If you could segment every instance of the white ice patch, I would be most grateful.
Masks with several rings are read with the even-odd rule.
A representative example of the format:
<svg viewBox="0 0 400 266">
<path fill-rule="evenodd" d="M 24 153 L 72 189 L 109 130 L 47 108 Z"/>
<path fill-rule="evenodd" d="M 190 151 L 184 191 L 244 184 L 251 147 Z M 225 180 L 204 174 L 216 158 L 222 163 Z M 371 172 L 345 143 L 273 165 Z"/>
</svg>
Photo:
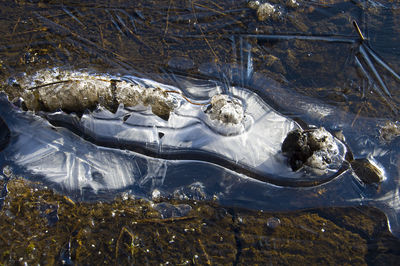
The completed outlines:
<svg viewBox="0 0 400 266">
<path fill-rule="evenodd" d="M 219 94 L 215 95 L 211 98 L 211 108 L 208 112 L 210 116 L 211 120 L 217 120 L 223 123 L 229 124 L 229 123 L 233 124 L 237 124 L 241 123 L 244 117 L 244 111 L 242 105 L 238 100 L 233 98 L 226 95 Z"/>
<path fill-rule="evenodd" d="M 262 173 L 290 176 L 296 176 L 284 162 L 280 153 L 280 146 L 288 132 L 299 127 L 296 123 L 271 109 L 259 96 L 243 88 L 231 87 L 223 94 L 219 85 L 199 87 L 196 91 L 197 98 L 187 98 L 185 92 L 175 87 L 159 83 L 152 80 L 128 76 L 122 77 L 77 71 L 64 70 L 55 68 L 48 70 L 41 70 L 32 75 L 21 75 L 16 81 L 28 93 L 33 95 L 36 87 L 37 93 L 33 98 L 46 104 L 47 109 L 56 109 L 67 106 L 73 108 L 74 104 L 82 109 L 95 102 L 105 106 L 115 103 L 120 105 L 115 114 L 100 106 L 95 112 L 84 113 L 77 125 L 86 134 L 98 139 L 106 139 L 111 142 L 120 141 L 128 143 L 137 142 L 156 152 L 165 152 L 182 149 L 208 152 Z M 193 88 L 186 89 L 193 95 Z"/>
<path fill-rule="evenodd" d="M 188 150 L 209 152 L 227 160 L 264 173 L 288 176 L 298 176 L 300 173 L 293 173 L 283 160 L 280 154 L 280 146 L 288 132 L 299 127 L 295 122 L 281 115 L 266 105 L 260 97 L 246 89 L 233 87 L 229 87 L 229 97 L 221 95 L 219 88 L 215 86 L 213 99 L 221 100 L 227 103 L 229 107 L 219 106 L 212 115 L 205 111 L 208 101 L 191 99 L 197 103 L 202 103 L 206 105 L 196 105 L 182 98 L 179 100 L 180 104 L 171 113 L 167 121 L 142 110 L 127 110 L 119 109 L 113 119 L 110 119 L 109 113 L 101 109 L 94 113 L 84 114 L 80 120 L 79 125 L 85 133 L 95 138 L 111 140 L 116 137 L 122 143 L 137 142 L 144 143 L 148 149 L 152 149 L 156 152 L 168 153 L 174 150 Z M 154 81 L 135 78 L 136 82 L 154 86 Z M 160 89 L 181 91 L 177 88 L 167 88 L 162 84 L 156 84 Z M 229 120 L 224 120 L 224 114 L 230 114 Z M 179 93 L 174 93 L 172 97 L 181 97 Z M 227 99 L 234 99 L 229 104 Z M 124 122 L 121 117 L 128 117 Z"/>
<path fill-rule="evenodd" d="M 186 87 L 178 88 L 151 80 L 129 76 L 119 77 L 53 69 L 40 71 L 33 76 L 25 75 L 17 82 L 28 91 L 33 86 L 42 86 L 39 97 L 47 97 L 53 91 L 57 103 L 63 106 L 71 99 L 68 95 L 81 95 L 75 97 L 84 99 L 86 93 L 97 96 L 99 102 L 115 101 L 120 105 L 112 111 L 99 105 L 94 112 L 85 111 L 80 117 L 62 112 L 44 113 L 45 117 L 51 121 L 61 121 L 63 125 L 68 124 L 78 130 L 82 135 L 102 145 L 122 148 L 109 150 L 82 140 L 66 129 L 53 130 L 43 119 L 32 114 L 21 112 L 15 113 L 16 119 L 8 118 L 15 136 L 20 136 L 14 142 L 15 153 L 9 156 L 19 165 L 38 175 L 43 175 L 69 190 L 85 187 L 89 187 L 95 191 L 107 189 L 115 190 L 134 185 L 141 187 L 150 187 L 154 189 L 162 185 L 171 161 L 143 156 L 122 149 L 134 150 L 139 147 L 156 155 L 167 156 L 178 154 L 190 155 L 195 153 L 212 165 L 216 159 L 248 170 L 262 176 L 296 180 L 305 176 L 305 172 L 291 170 L 281 152 L 282 142 L 290 131 L 301 128 L 297 123 L 275 111 L 256 94 L 244 88 L 230 87 L 225 91 L 215 82 L 209 82 L 203 86 L 191 87 L 190 82 L 185 83 Z M 166 110 L 169 114 L 167 120 L 154 112 Z M 72 82 L 80 86 L 73 86 L 68 83 Z M 26 116 L 28 125 L 23 125 Z M 10 111 L 3 109 L 4 114 Z M 333 169 L 331 175 L 338 169 Z"/>
</svg>

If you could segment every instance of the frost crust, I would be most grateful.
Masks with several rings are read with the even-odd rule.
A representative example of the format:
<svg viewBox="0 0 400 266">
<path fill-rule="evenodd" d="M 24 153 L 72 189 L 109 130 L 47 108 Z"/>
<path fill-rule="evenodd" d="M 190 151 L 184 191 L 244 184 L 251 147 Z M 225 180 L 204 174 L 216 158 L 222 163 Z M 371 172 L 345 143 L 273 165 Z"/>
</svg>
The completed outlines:
<svg viewBox="0 0 400 266">
<path fill-rule="evenodd" d="M 243 107 L 239 100 L 228 96 L 229 95 L 219 94 L 218 95 L 214 95 L 211 99 L 210 109 L 207 112 L 212 120 L 217 120 L 223 123 L 229 123 L 237 125 L 241 123 L 244 117 L 244 112 Z"/>
</svg>

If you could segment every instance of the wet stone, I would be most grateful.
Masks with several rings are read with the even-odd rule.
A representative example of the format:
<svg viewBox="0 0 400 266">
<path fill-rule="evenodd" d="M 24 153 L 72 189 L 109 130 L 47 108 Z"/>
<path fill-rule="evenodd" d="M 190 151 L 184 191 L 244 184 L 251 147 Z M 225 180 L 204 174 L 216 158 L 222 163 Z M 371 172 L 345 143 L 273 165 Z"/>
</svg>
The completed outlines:
<svg viewBox="0 0 400 266">
<path fill-rule="evenodd" d="M 40 216 L 46 218 L 49 226 L 51 226 L 55 225 L 58 221 L 59 220 L 58 213 L 58 206 L 54 204 L 50 204 L 44 203 L 39 206 Z"/>
<path fill-rule="evenodd" d="M 287 0 L 286 2 L 286 6 L 291 8 L 295 8 L 299 7 L 300 4 L 295 0 Z"/>
<path fill-rule="evenodd" d="M 152 199 L 155 200 L 159 200 L 161 197 L 161 193 L 158 189 L 154 189 L 152 192 Z"/>
<path fill-rule="evenodd" d="M 267 227 L 271 229 L 274 229 L 281 225 L 281 222 L 279 218 L 275 217 L 272 217 L 267 219 Z"/>
<path fill-rule="evenodd" d="M 8 178 L 10 178 L 12 175 L 13 174 L 12 169 L 10 166 L 7 165 L 3 167 L 3 174 Z"/>
<path fill-rule="evenodd" d="M 178 189 L 173 192 L 173 197 L 176 199 L 180 199 L 180 200 L 184 199 L 199 200 L 205 200 L 209 199 L 206 194 L 204 190 L 204 186 L 199 182 L 195 182 L 195 183 L 182 187 Z"/>
<path fill-rule="evenodd" d="M 181 204 L 173 205 L 169 203 L 163 202 L 161 203 L 155 204 L 153 208 L 157 210 L 162 215 L 160 216 L 164 219 L 169 218 L 174 218 L 187 216 L 192 209 L 193 208 L 189 205 L 185 204 Z"/>
<path fill-rule="evenodd" d="M 289 159 L 289 163 L 292 169 L 295 171 L 301 168 L 308 158 L 311 156 L 312 152 L 308 144 L 307 135 L 303 134 L 301 130 L 296 130 L 290 132 L 285 139 L 282 145 L 282 151 Z"/>
<path fill-rule="evenodd" d="M 400 136 L 400 124 L 397 120 L 396 122 L 388 122 L 383 126 L 381 127 L 380 132 L 380 139 L 385 142 L 390 142 L 399 136 Z"/>
<path fill-rule="evenodd" d="M 361 180 L 362 181 L 367 184 L 378 183 L 383 182 L 384 178 L 383 172 L 368 159 L 364 158 L 360 159 L 356 159 L 350 163 L 353 169 L 356 174 Z"/>
<path fill-rule="evenodd" d="M 282 153 L 286 156 L 293 171 L 300 169 L 304 165 L 319 169 L 326 169 L 332 161 L 334 156 L 338 154 L 338 148 L 334 141 L 333 136 L 323 128 L 318 128 L 320 129 L 302 131 L 298 129 L 289 132 L 282 145 Z"/>
<path fill-rule="evenodd" d="M 252 9 L 257 10 L 260 5 L 260 2 L 258 1 L 249 1 L 248 3 L 248 7 Z"/>
<path fill-rule="evenodd" d="M 280 13 L 275 7 L 275 6 L 269 3 L 262 3 L 264 4 L 260 4 L 257 10 L 257 16 L 259 21 L 264 21 L 268 19 L 268 18 L 272 18 L 275 19 L 279 17 Z"/>
</svg>

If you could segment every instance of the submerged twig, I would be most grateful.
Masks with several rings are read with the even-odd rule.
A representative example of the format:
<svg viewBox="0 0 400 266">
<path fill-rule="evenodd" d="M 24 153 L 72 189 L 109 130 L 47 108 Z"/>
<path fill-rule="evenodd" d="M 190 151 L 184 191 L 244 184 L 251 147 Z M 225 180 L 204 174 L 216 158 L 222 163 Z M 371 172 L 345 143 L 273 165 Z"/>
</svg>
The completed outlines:
<svg viewBox="0 0 400 266">
<path fill-rule="evenodd" d="M 216 13 L 224 16 L 229 17 L 234 21 L 236 22 L 234 23 L 241 24 L 243 27 L 243 23 L 240 21 L 223 12 L 217 10 L 204 5 L 198 3 L 194 3 L 194 5 L 198 6 Z M 218 8 L 223 9 L 217 5 L 214 3 Z"/>
<path fill-rule="evenodd" d="M 75 202 L 70 198 L 69 197 L 64 195 L 63 197 L 65 201 L 69 204 L 73 206 L 75 206 Z"/>
<path fill-rule="evenodd" d="M 208 255 L 202 242 L 201 239 L 198 239 L 198 241 L 199 245 L 203 252 L 206 259 L 206 261 L 207 265 L 211 265 L 211 262 Z"/>
<path fill-rule="evenodd" d="M 62 7 L 62 10 L 67 14 L 74 20 L 78 22 L 80 24 L 85 28 L 87 27 L 74 15 L 73 14 L 73 13 L 66 8 L 64 7 Z"/>
<path fill-rule="evenodd" d="M 178 94 L 188 102 L 190 103 L 190 104 L 203 106 L 209 104 L 209 102 L 205 103 L 197 103 L 192 101 L 180 92 L 172 90 L 168 90 L 163 92 L 170 93 L 174 93 Z"/>
<path fill-rule="evenodd" d="M 122 30 L 119 26 L 118 24 L 114 19 L 111 13 L 107 10 L 104 10 L 109 14 L 110 18 L 110 19 L 113 24 L 118 31 L 122 34 L 124 34 Z"/>
<path fill-rule="evenodd" d="M 363 108 L 364 108 L 364 104 L 362 104 L 362 105 L 359 109 L 351 124 L 352 129 L 353 128 L 355 123 L 358 119 L 360 115 Z"/>
<path fill-rule="evenodd" d="M 392 98 L 392 96 L 389 90 L 384 81 L 378 72 L 370 58 L 370 56 L 381 66 L 394 76 L 396 78 L 400 81 L 400 76 L 377 56 L 368 45 L 363 42 L 367 40 L 362 33 L 356 21 L 353 21 L 353 24 L 360 38 L 359 53 L 363 59 L 370 72 L 372 72 L 374 79 L 372 78 L 364 68 L 357 56 L 355 57 L 355 61 L 362 71 L 362 73 L 366 76 L 368 80 L 372 85 L 373 90 L 379 94 L 395 113 L 397 113 L 397 108 L 390 103 L 387 97 Z M 378 82 L 379 87 L 375 85 L 375 80 Z"/>
<path fill-rule="evenodd" d="M 354 19 L 353 21 L 353 25 L 355 28 L 360 38 L 360 40 L 362 43 L 365 39 L 366 40 L 361 31 L 356 21 Z"/>
<path fill-rule="evenodd" d="M 134 40 L 138 41 L 141 45 L 143 45 L 149 49 L 150 50 L 154 51 L 154 49 L 145 42 L 144 42 L 140 36 L 140 35 L 134 33 L 137 31 L 136 27 L 133 22 L 133 19 L 131 22 L 134 28 L 134 31 L 131 30 L 126 24 L 120 16 L 114 11 L 114 13 L 113 11 L 114 16 L 113 16 L 107 9 L 106 11 L 110 16 L 111 20 L 113 24 L 121 34 L 121 35 L 125 35 L 127 36 L 129 34 L 124 34 L 124 33 L 119 24 L 123 27 L 127 32 L 131 34 L 132 37 L 134 37 Z M 119 23 L 115 20 L 114 21 L 114 17 L 115 16 L 117 19 Z"/>
<path fill-rule="evenodd" d="M 198 28 L 199 28 L 203 38 L 209 47 L 211 51 L 214 56 L 215 60 L 215 62 L 218 62 L 219 60 L 217 55 L 209 42 L 204 33 L 201 26 L 198 21 L 193 1 L 191 2 L 192 10 L 195 22 L 198 26 Z"/>
<path fill-rule="evenodd" d="M 374 60 L 389 72 L 397 79 L 400 81 L 400 75 L 399 75 L 391 68 L 381 59 L 380 59 L 378 55 L 374 53 L 370 47 L 366 46 L 365 47 L 366 49 L 369 54 L 370 55 L 372 56 Z"/>
<path fill-rule="evenodd" d="M 170 9 L 172 4 L 172 0 L 170 0 L 167 12 L 166 25 L 164 33 L 165 36 L 167 32 L 168 31 L 169 19 Z"/>
<path fill-rule="evenodd" d="M 375 67 L 369 57 L 364 48 L 364 45 L 361 45 L 359 49 L 360 53 L 363 57 L 368 66 L 383 89 L 386 94 L 391 98 L 392 97 L 389 91 L 381 77 L 377 71 Z"/>
<path fill-rule="evenodd" d="M 115 258 L 117 262 L 118 257 L 119 245 L 119 243 L 124 233 L 127 233 L 131 238 L 131 248 L 132 246 L 131 254 L 133 259 L 134 253 L 134 248 L 133 250 L 134 244 L 133 244 L 135 237 L 135 235 L 125 226 L 123 226 L 120 232 L 118 239 L 116 243 L 115 254 Z"/>
<path fill-rule="evenodd" d="M 349 43 L 351 44 L 356 42 L 357 41 L 353 38 L 344 36 L 339 36 L 311 35 L 294 35 L 286 34 L 288 35 L 263 34 L 249 34 L 245 35 L 241 35 L 243 36 L 241 37 L 254 38 L 258 40 L 296 40 L 317 41 L 322 41 L 338 43 Z"/>
<path fill-rule="evenodd" d="M 11 35 L 11 36 L 14 35 L 14 34 L 19 23 L 21 19 L 21 17 L 19 17 L 14 27 L 13 28 Z"/>
<path fill-rule="evenodd" d="M 40 15 L 41 14 L 35 13 L 38 18 L 42 21 L 42 23 L 46 24 L 50 27 L 44 29 L 48 30 L 53 28 L 53 31 L 57 34 L 61 36 L 66 36 L 70 35 L 79 41 L 81 41 L 80 45 L 89 45 L 92 47 L 96 48 L 100 51 L 102 52 L 109 53 L 117 57 L 121 60 L 121 64 L 123 61 L 126 65 L 129 60 L 125 57 L 111 50 L 105 49 L 100 47 L 95 43 L 73 32 L 65 26 L 61 25 L 60 25 L 49 19 Z M 106 57 L 101 54 L 103 53 L 97 53 L 101 56 L 106 59 L 108 59 Z M 72 44 L 75 45 L 75 43 Z"/>
<path fill-rule="evenodd" d="M 132 16 L 124 10 L 122 9 L 118 9 L 118 11 L 126 15 L 128 18 L 132 26 L 133 30 L 133 32 L 137 33 L 137 30 L 136 25 Z"/>
<path fill-rule="evenodd" d="M 31 30 L 20 32 L 10 34 L 3 36 L 6 37 L 10 37 L 22 35 L 26 34 L 30 34 L 36 32 L 43 32 L 48 30 L 48 28 L 46 27 L 42 27 L 40 28 Z"/>
<path fill-rule="evenodd" d="M 101 41 L 102 45 L 103 50 L 105 47 L 104 38 L 102 29 L 100 24 L 98 24 L 98 25 L 100 36 Z"/>
<path fill-rule="evenodd" d="M 373 79 L 368 73 L 364 67 L 361 63 L 357 56 L 355 56 L 355 60 L 356 64 L 360 69 L 363 75 L 367 78 L 368 82 L 372 87 L 375 92 L 379 94 L 385 102 L 390 108 L 393 112 L 397 112 L 396 107 L 391 104 L 382 91 L 376 85 Z M 363 95 L 367 95 L 365 93 L 365 89 L 363 87 Z"/>
<path fill-rule="evenodd" d="M 219 9 L 222 10 L 224 10 L 223 7 L 222 7 L 216 3 L 214 2 L 216 1 L 210 1 L 211 3 Z"/>
<path fill-rule="evenodd" d="M 130 29 L 124 21 L 120 15 L 119 16 L 115 10 L 114 13 L 114 14 L 116 18 L 117 18 L 119 22 L 130 34 L 135 35 L 136 29 L 135 25 L 133 24 L 132 24 L 134 28 L 133 30 Z M 119 9 L 118 11 L 120 11 Z"/>
<path fill-rule="evenodd" d="M 29 90 L 35 90 L 40 89 L 40 88 L 49 86 L 63 83 L 69 83 L 74 81 L 72 80 L 62 80 L 60 81 L 59 81 L 43 84 L 36 86 L 28 88 L 26 89 Z"/>
<path fill-rule="evenodd" d="M 168 223 L 180 221 L 184 221 L 193 220 L 197 218 L 196 216 L 185 216 L 183 217 L 176 217 L 157 219 L 159 218 L 145 219 L 137 220 L 134 222 L 140 224 L 145 223 L 143 224 L 150 223 Z"/>
</svg>

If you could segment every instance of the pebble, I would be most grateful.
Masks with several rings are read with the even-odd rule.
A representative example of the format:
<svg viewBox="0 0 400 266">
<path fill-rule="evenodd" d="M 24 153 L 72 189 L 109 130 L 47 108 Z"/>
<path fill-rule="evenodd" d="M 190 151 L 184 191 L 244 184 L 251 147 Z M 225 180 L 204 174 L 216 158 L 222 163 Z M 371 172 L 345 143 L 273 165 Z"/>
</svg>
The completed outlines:
<svg viewBox="0 0 400 266">
<path fill-rule="evenodd" d="M 281 225 L 281 222 L 279 218 L 275 217 L 270 217 L 272 218 L 268 218 L 267 221 L 267 227 L 273 229 L 274 229 Z"/>
<path fill-rule="evenodd" d="M 382 170 L 370 160 L 366 158 L 361 158 L 363 159 L 356 159 L 350 163 L 353 169 L 356 174 L 364 183 L 368 184 L 377 183 L 381 183 L 384 179 L 384 175 Z"/>
</svg>

